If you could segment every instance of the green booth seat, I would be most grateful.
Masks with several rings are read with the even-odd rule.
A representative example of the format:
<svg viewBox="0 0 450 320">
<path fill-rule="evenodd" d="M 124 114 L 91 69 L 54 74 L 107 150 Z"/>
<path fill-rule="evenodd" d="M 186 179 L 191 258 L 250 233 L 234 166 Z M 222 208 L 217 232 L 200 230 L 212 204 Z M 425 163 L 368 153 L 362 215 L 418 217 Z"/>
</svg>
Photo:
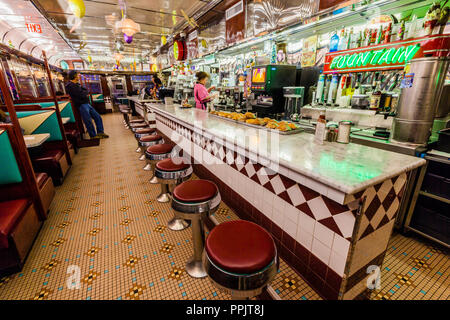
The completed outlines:
<svg viewBox="0 0 450 320">
<path fill-rule="evenodd" d="M 63 140 L 60 129 L 57 116 L 55 110 L 45 110 L 41 111 L 18 111 L 17 114 L 21 128 L 24 129 L 24 134 L 27 135 L 43 133 L 49 133 L 50 137 L 47 141 L 61 141 Z"/>
<path fill-rule="evenodd" d="M 61 117 L 66 118 L 70 118 L 69 123 L 75 123 L 75 117 L 72 108 L 71 102 L 69 101 L 59 101 L 58 104 L 60 110 L 61 116 Z M 38 105 L 42 107 L 40 108 L 47 108 L 54 107 L 56 103 L 52 102 L 38 102 L 34 103 L 19 104 L 16 105 L 20 106 L 27 105 Z"/>
<path fill-rule="evenodd" d="M 0 185 L 5 185 L 9 184 L 22 183 L 23 179 L 18 166 L 13 149 L 11 145 L 7 131 L 0 129 L 0 148 L 2 156 L 0 158 Z"/>
</svg>

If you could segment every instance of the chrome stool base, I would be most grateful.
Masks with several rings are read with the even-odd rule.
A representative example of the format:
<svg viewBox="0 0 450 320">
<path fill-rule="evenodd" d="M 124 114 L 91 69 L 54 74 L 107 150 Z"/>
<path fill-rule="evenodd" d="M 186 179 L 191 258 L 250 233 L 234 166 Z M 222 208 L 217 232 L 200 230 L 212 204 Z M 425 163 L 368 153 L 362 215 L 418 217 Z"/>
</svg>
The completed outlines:
<svg viewBox="0 0 450 320">
<path fill-rule="evenodd" d="M 193 257 L 191 258 L 190 258 L 186 265 L 186 271 L 191 277 L 196 278 L 203 278 L 207 276 L 206 270 L 205 269 L 201 260 L 197 260 Z"/>
<path fill-rule="evenodd" d="M 190 222 L 186 220 L 182 219 L 174 218 L 168 222 L 168 228 L 173 231 L 181 231 L 188 228 L 190 226 Z"/>
<path fill-rule="evenodd" d="M 141 154 L 141 158 L 140 156 L 139 161 L 145 161 L 146 159 L 146 157 L 144 153 L 142 156 Z"/>
<path fill-rule="evenodd" d="M 169 193 L 162 193 L 155 199 L 159 202 L 162 203 L 166 203 L 170 202 L 170 200 L 171 198 Z"/>
<path fill-rule="evenodd" d="M 202 257 L 204 249 L 205 238 L 204 227 L 204 222 L 205 218 L 216 212 L 220 204 L 221 198 L 218 192 L 213 198 L 201 203 L 184 203 L 179 201 L 174 198 L 172 200 L 172 208 L 174 211 L 176 219 L 187 219 L 191 221 L 193 249 L 194 253 L 192 258 L 186 263 L 186 271 L 192 278 L 202 278 L 207 276 L 206 270 L 202 261 Z"/>
<path fill-rule="evenodd" d="M 152 169 L 151 164 L 146 164 L 146 166 L 144 166 L 143 170 L 146 171 L 152 171 Z"/>
<path fill-rule="evenodd" d="M 158 184 L 159 182 L 156 176 L 153 175 L 149 182 L 152 184 Z"/>
<path fill-rule="evenodd" d="M 142 150 L 141 147 L 138 147 L 135 152 L 137 153 L 141 153 Z"/>
</svg>

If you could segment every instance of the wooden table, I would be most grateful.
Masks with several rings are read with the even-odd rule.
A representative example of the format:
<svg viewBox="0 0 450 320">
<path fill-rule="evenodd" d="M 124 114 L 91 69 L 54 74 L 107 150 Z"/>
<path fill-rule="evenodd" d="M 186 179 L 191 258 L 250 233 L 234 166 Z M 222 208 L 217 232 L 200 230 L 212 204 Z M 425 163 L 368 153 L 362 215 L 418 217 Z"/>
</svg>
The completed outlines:
<svg viewBox="0 0 450 320">
<path fill-rule="evenodd" d="M 32 148 L 37 147 L 41 145 L 47 140 L 50 138 L 50 134 L 48 133 L 44 133 L 42 134 L 24 135 L 24 137 L 25 143 L 27 148 Z"/>
</svg>

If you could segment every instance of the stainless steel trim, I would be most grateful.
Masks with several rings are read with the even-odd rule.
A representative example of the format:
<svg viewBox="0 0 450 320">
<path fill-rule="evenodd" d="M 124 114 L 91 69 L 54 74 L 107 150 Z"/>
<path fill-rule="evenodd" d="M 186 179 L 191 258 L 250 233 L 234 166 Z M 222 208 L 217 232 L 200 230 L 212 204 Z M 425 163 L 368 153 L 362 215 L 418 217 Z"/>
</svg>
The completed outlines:
<svg viewBox="0 0 450 320">
<path fill-rule="evenodd" d="M 146 151 L 145 152 L 145 153 L 147 160 L 152 161 L 157 161 L 155 162 L 166 159 L 170 157 L 171 153 L 161 154 L 151 154 Z"/>
<path fill-rule="evenodd" d="M 221 201 L 221 197 L 218 191 L 217 194 L 211 199 L 204 202 L 196 203 L 188 203 L 182 202 L 173 197 L 172 202 L 172 208 L 176 213 L 177 217 L 185 219 L 190 220 L 192 219 L 192 215 L 195 215 L 201 213 L 207 213 L 212 214 L 217 210 L 219 206 Z"/>
<path fill-rule="evenodd" d="M 268 266 L 256 273 L 252 274 L 235 274 L 222 269 L 214 264 L 210 259 L 206 251 L 203 252 L 203 264 L 208 275 L 215 285 L 220 288 L 231 292 L 232 296 L 245 298 L 249 297 L 253 297 L 261 293 L 264 288 L 275 278 L 279 265 L 279 258 L 276 249 L 275 243 L 274 242 L 275 252 L 275 257 Z"/>
<path fill-rule="evenodd" d="M 155 170 L 155 175 L 158 179 L 163 180 L 167 180 L 172 181 L 173 184 L 173 180 L 186 179 L 184 178 L 189 177 L 192 175 L 193 171 L 192 165 L 186 169 L 179 171 L 171 171 L 173 172 L 159 170 L 157 167 Z"/>
</svg>

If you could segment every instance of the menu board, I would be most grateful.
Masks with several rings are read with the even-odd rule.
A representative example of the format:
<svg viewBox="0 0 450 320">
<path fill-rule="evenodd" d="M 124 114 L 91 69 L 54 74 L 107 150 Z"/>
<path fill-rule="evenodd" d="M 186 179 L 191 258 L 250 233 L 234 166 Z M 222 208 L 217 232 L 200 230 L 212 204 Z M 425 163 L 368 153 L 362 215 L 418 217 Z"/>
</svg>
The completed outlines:
<svg viewBox="0 0 450 320">
<path fill-rule="evenodd" d="M 304 67 L 310 67 L 315 65 L 316 55 L 317 45 L 318 39 L 317 35 L 316 35 L 305 39 L 303 42 L 303 46 L 301 60 L 301 66 Z"/>
</svg>

